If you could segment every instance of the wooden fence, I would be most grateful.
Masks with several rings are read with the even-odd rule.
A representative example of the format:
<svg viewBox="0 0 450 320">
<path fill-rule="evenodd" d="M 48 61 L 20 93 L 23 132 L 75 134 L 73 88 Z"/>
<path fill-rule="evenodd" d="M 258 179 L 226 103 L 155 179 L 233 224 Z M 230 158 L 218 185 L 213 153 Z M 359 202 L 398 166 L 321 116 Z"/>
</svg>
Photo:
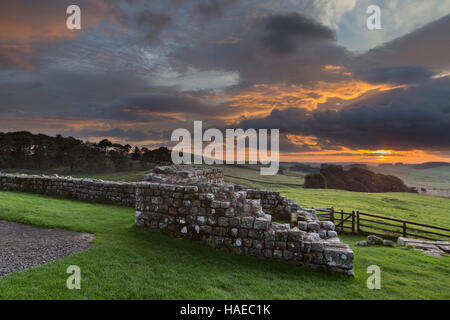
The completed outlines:
<svg viewBox="0 0 450 320">
<path fill-rule="evenodd" d="M 450 229 L 423 224 L 399 219 L 391 218 L 373 214 L 364 213 L 357 211 L 347 212 L 337 211 L 333 207 L 324 209 L 315 209 L 319 220 L 324 221 L 332 221 L 336 227 L 336 231 L 341 233 L 364 234 L 372 234 L 390 238 L 396 238 L 400 236 L 405 237 L 420 238 L 428 240 L 450 240 Z"/>
</svg>

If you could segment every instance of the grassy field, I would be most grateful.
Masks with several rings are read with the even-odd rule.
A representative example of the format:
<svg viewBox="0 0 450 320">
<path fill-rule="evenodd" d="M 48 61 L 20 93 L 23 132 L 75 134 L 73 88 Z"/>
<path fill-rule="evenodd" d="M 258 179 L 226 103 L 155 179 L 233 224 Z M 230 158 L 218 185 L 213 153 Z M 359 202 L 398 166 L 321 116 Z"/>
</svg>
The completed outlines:
<svg viewBox="0 0 450 320">
<path fill-rule="evenodd" d="M 94 244 L 90 249 L 35 268 L 11 274 L 0 278 L 0 299 L 7 299 L 450 299 L 450 282 L 448 278 L 450 257 L 440 258 L 430 257 L 408 248 L 358 247 L 354 245 L 362 237 L 342 236 L 342 240 L 351 245 L 355 253 L 355 277 L 329 274 L 283 263 L 272 262 L 249 257 L 240 257 L 214 250 L 203 244 L 174 238 L 153 231 L 133 227 L 134 212 L 132 208 L 86 203 L 21 193 L 0 192 L 0 219 L 20 222 L 43 227 L 56 227 L 96 234 Z M 65 285 L 67 277 L 66 268 L 74 264 L 80 266 L 82 275 L 81 290 L 68 290 Z M 367 266 L 376 264 L 381 268 L 381 290 L 370 290 L 366 288 Z"/>
<path fill-rule="evenodd" d="M 240 178 L 230 178 L 226 177 L 225 181 L 243 184 L 253 188 L 271 189 L 279 191 L 284 195 L 291 199 L 296 201 L 305 208 L 328 208 L 332 206 L 337 210 L 345 210 L 346 212 L 359 210 L 360 212 L 371 213 L 389 217 L 402 219 L 410 221 L 450 228 L 450 199 L 410 193 L 367 193 L 328 189 L 306 189 L 301 187 L 297 187 L 269 184 L 261 182 L 257 183 Z M 240 174 L 236 172 L 237 176 L 247 178 L 246 172 L 242 169 Z"/>
<path fill-rule="evenodd" d="M 376 172 L 398 176 L 400 178 L 407 184 L 411 186 L 416 186 L 428 188 L 446 189 L 450 189 L 450 167 L 440 167 L 425 169 L 415 169 L 411 167 L 407 166 L 387 166 L 383 167 L 370 167 L 369 169 Z"/>
<path fill-rule="evenodd" d="M 299 188 L 280 187 L 276 189 L 289 198 L 296 201 L 304 207 L 327 208 L 332 206 L 337 210 L 345 210 L 346 212 L 359 210 L 361 212 L 377 214 L 384 216 L 432 225 L 440 226 L 446 228 L 450 228 L 450 199 L 430 196 L 407 193 L 362 193 L 336 190 L 303 189 Z"/>
<path fill-rule="evenodd" d="M 145 174 L 151 172 L 151 170 L 147 170 L 149 171 L 135 171 L 123 172 L 111 173 L 89 174 L 73 174 L 72 176 L 75 178 L 85 178 L 98 179 L 108 181 L 128 181 L 126 182 L 135 181 L 142 181 L 144 177 Z"/>
</svg>

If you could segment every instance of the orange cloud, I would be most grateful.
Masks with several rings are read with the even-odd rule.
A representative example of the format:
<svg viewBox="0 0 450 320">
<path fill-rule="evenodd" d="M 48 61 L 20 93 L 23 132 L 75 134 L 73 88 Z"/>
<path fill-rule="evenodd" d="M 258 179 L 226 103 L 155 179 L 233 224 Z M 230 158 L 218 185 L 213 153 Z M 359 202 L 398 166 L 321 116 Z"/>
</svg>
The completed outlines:
<svg viewBox="0 0 450 320">
<path fill-rule="evenodd" d="M 226 92 L 226 98 L 232 107 L 236 107 L 237 115 L 248 117 L 262 117 L 268 115 L 274 108 L 283 109 L 295 107 L 313 110 L 319 108 L 319 104 L 330 102 L 330 100 L 342 100 L 342 102 L 336 102 L 335 107 L 337 109 L 342 108 L 345 102 L 358 98 L 371 92 L 385 91 L 397 88 L 387 84 L 371 84 L 366 82 L 355 80 L 333 83 L 321 81 L 317 83 L 314 87 L 307 87 L 300 85 L 284 85 L 258 84 L 246 89 L 239 89 Z M 242 108 L 241 112 L 237 111 Z"/>
<path fill-rule="evenodd" d="M 362 150 L 364 149 L 353 150 L 342 146 L 339 150 L 324 150 L 304 152 L 284 153 L 281 154 L 281 161 L 288 161 L 313 162 L 356 162 L 379 163 L 392 163 L 396 162 L 411 163 L 418 163 L 430 161 L 449 161 L 445 156 L 433 154 L 422 150 L 410 150 L 406 151 L 386 150 Z"/>
<path fill-rule="evenodd" d="M 68 16 L 66 12 L 67 7 L 63 3 L 49 2 L 40 1 L 38 8 L 33 8 L 28 1 L 11 1 L 0 4 L 0 40 L 7 42 L 23 43 L 30 42 L 46 42 L 58 39 L 71 39 L 78 36 L 79 32 L 72 30 L 68 30 L 66 26 L 66 20 Z M 115 18 L 111 13 L 110 6 L 99 0 L 88 0 L 81 6 L 81 13 L 82 29 L 96 27 L 102 20 L 111 20 Z"/>
<path fill-rule="evenodd" d="M 115 17 L 111 12 L 111 6 L 99 0 L 90 0 L 80 3 L 82 28 L 80 31 L 76 30 L 68 30 L 66 26 L 66 20 L 68 16 L 66 13 L 67 5 L 61 2 L 51 1 L 40 1 L 30 5 L 30 1 L 17 0 L 15 1 L 4 1 L 0 3 L 0 58 L 12 64 L 28 70 L 34 70 L 34 66 L 29 60 L 29 56 L 35 52 L 34 45 L 37 43 L 45 43 L 57 40 L 70 40 L 79 37 L 83 30 L 95 27 L 101 22 L 105 20 L 115 23 Z"/>
</svg>

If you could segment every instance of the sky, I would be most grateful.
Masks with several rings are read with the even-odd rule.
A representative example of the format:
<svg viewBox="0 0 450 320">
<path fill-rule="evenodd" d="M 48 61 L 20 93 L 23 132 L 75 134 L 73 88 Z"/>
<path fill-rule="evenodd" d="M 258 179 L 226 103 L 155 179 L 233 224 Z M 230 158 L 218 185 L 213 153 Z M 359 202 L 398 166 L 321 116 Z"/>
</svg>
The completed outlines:
<svg viewBox="0 0 450 320">
<path fill-rule="evenodd" d="M 0 5 L 0 132 L 25 130 L 35 133 L 69 136 L 91 141 L 107 138 L 115 142 L 148 147 L 170 146 L 171 131 L 178 128 L 193 129 L 193 120 L 202 120 L 204 128 L 280 129 L 280 152 L 282 161 L 321 162 L 401 162 L 450 161 L 450 0 L 198 0 L 128 1 L 74 0 L 1 0 Z M 68 30 L 66 8 L 73 3 L 81 7 L 81 30 Z M 381 30 L 369 30 L 366 25 L 369 5 L 378 5 L 381 10 Z"/>
</svg>

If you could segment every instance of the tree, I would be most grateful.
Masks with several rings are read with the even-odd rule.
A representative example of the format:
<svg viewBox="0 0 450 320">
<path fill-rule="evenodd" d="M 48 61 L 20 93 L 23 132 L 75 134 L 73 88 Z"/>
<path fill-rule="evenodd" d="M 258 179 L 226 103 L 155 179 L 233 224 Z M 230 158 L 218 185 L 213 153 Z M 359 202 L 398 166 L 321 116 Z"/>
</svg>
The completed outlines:
<svg viewBox="0 0 450 320">
<path fill-rule="evenodd" d="M 108 148 L 111 148 L 113 146 L 112 141 L 111 143 L 108 139 L 105 139 L 101 140 L 98 144 L 98 146 L 104 150 L 105 155 L 107 154 L 108 150 Z"/>
<path fill-rule="evenodd" d="M 140 160 L 141 158 L 141 152 L 137 146 L 135 146 L 131 155 L 131 159 L 134 160 Z"/>
</svg>

